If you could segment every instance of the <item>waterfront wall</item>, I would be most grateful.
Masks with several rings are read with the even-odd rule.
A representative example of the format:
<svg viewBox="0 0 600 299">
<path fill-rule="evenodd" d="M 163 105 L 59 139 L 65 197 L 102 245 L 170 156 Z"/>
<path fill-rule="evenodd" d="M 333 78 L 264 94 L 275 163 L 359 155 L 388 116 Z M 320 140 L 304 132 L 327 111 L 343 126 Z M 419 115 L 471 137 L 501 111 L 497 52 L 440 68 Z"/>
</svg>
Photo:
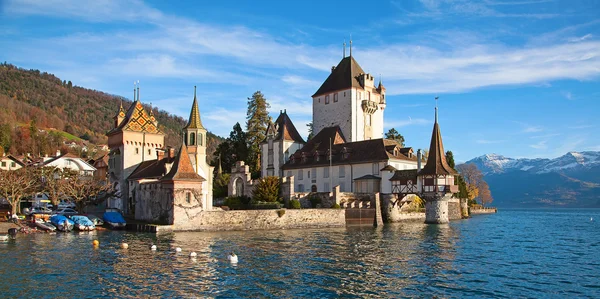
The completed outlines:
<svg viewBox="0 0 600 299">
<path fill-rule="evenodd" d="M 460 201 L 458 198 L 450 198 L 448 201 L 448 219 L 451 220 L 458 220 L 462 219 L 462 217 Z"/>
<path fill-rule="evenodd" d="M 278 229 L 313 228 L 334 227 L 341 227 L 345 226 L 345 217 L 343 209 L 307 209 L 297 210 L 284 209 L 280 210 L 255 210 L 221 211 L 216 210 L 210 211 L 202 211 L 193 215 L 182 213 L 176 213 L 175 218 L 175 223 L 172 225 L 160 226 L 158 231 L 212 231 Z"/>
<path fill-rule="evenodd" d="M 497 208 L 481 208 L 475 209 L 471 208 L 470 210 L 470 214 L 472 215 L 481 214 L 492 214 L 497 213 Z"/>
</svg>

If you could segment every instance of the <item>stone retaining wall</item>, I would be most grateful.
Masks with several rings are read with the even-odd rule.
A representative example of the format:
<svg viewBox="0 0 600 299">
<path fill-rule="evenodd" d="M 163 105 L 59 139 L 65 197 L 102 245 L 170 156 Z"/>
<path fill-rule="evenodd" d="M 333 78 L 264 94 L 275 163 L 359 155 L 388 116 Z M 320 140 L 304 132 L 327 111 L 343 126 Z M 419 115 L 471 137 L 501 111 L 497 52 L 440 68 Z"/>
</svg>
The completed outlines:
<svg viewBox="0 0 600 299">
<path fill-rule="evenodd" d="M 197 214 L 192 218 L 185 222 L 179 222 L 173 225 L 158 226 L 158 231 L 216 231 L 239 230 L 284 229 L 307 228 L 340 227 L 345 226 L 345 212 L 341 209 L 305 209 L 299 210 L 283 209 L 281 210 L 252 210 L 230 211 L 203 211 Z M 283 211 L 284 214 L 280 216 L 278 211 Z"/>
<path fill-rule="evenodd" d="M 481 214 L 492 214 L 497 213 L 497 209 L 495 208 L 486 208 L 482 209 L 470 209 L 470 215 Z"/>
<path fill-rule="evenodd" d="M 451 220 L 457 220 L 462 219 L 462 216 L 460 202 L 458 198 L 451 198 L 448 202 L 448 219 Z"/>
</svg>

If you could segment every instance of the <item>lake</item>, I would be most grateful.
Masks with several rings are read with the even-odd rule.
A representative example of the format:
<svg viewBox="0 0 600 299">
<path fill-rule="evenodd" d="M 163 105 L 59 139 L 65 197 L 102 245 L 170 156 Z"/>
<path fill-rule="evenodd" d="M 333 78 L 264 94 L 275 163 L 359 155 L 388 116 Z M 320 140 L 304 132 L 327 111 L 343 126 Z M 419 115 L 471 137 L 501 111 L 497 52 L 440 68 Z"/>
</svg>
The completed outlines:
<svg viewBox="0 0 600 299">
<path fill-rule="evenodd" d="M 498 214 L 473 216 L 470 220 L 454 221 L 447 225 L 427 225 L 419 223 L 390 224 L 382 228 L 361 226 L 332 229 L 226 232 L 211 233 L 193 232 L 154 235 L 154 234 L 113 231 L 102 232 L 19 235 L 17 240 L 0 244 L 0 290 L 3 298 L 136 298 L 145 297 L 174 298 L 207 297 L 230 298 L 250 297 L 293 298 L 437 297 L 510 298 L 600 298 L 600 210 L 565 209 L 561 210 L 500 210 Z M 239 256 L 239 264 L 231 265 L 225 257 L 232 250 Z M 101 245 L 95 250 L 91 242 L 98 239 Z M 120 249 L 121 242 L 128 242 L 129 249 Z M 195 259 L 188 258 L 190 251 L 198 253 Z M 159 249 L 154 252 L 148 248 L 155 243 Z M 182 253 L 175 254 L 175 247 L 182 247 Z"/>
</svg>

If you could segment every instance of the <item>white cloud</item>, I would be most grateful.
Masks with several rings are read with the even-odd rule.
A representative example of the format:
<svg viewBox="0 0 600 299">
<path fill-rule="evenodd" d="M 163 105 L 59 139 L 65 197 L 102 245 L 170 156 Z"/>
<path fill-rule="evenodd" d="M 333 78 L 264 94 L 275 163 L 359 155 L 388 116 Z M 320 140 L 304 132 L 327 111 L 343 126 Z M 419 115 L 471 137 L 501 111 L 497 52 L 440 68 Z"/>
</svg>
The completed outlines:
<svg viewBox="0 0 600 299">
<path fill-rule="evenodd" d="M 573 94 L 569 91 L 564 91 L 560 93 L 568 100 L 573 100 L 574 98 Z"/>
<path fill-rule="evenodd" d="M 531 148 L 543 150 L 543 149 L 547 149 L 547 141 L 541 141 L 535 144 L 530 145 Z"/>
<path fill-rule="evenodd" d="M 383 125 L 387 128 L 397 128 L 414 125 L 421 125 L 432 124 L 432 120 L 428 120 L 423 118 L 414 118 L 408 117 L 408 119 L 400 120 L 402 119 L 394 119 L 391 117 L 387 117 L 385 121 L 385 125 Z"/>
</svg>

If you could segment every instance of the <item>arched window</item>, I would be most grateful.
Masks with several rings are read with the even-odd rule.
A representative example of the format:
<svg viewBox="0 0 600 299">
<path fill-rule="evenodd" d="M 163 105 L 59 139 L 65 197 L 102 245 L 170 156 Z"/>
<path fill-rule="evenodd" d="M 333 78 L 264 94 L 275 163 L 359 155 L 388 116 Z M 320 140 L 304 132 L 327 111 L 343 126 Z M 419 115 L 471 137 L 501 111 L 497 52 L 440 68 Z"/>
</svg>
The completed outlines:
<svg viewBox="0 0 600 299">
<path fill-rule="evenodd" d="M 195 145 L 195 133 L 190 133 L 190 140 L 189 145 Z"/>
<path fill-rule="evenodd" d="M 198 135 L 198 145 L 202 146 L 203 144 L 203 136 L 200 132 Z"/>
</svg>

